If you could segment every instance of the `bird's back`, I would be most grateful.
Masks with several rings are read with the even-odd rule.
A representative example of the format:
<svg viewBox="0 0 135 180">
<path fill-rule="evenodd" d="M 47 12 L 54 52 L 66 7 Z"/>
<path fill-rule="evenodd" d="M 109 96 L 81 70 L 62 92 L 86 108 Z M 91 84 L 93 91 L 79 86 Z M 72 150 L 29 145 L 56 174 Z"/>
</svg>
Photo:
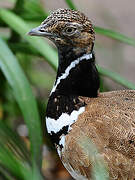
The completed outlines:
<svg viewBox="0 0 135 180">
<path fill-rule="evenodd" d="M 99 156 L 99 159 L 102 158 L 106 167 L 109 171 L 109 175 L 110 179 L 131 180 L 135 178 L 135 91 L 131 90 L 125 90 L 123 91 L 116 91 L 104 93 L 100 93 L 99 97 L 93 98 L 79 97 L 87 103 L 86 107 L 85 112 L 80 115 L 76 123 L 72 124 L 72 129 L 66 137 L 66 141 L 64 151 L 64 156 L 62 159 L 66 167 L 67 165 L 70 172 L 74 170 L 75 172 L 73 173 L 76 178 L 75 171 L 78 175 L 81 171 L 81 174 L 91 180 L 92 174 L 93 160 L 94 157 L 89 157 L 91 149 L 84 152 L 83 148 L 80 145 L 80 140 L 83 141 L 83 137 L 90 138 L 91 142 L 95 144 L 98 152 L 95 156 Z"/>
</svg>

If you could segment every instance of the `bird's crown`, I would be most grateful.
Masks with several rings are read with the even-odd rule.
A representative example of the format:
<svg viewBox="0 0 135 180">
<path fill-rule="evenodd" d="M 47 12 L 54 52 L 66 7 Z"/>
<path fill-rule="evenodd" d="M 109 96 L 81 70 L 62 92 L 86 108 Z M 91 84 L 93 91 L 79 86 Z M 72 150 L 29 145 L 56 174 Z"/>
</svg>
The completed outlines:
<svg viewBox="0 0 135 180">
<path fill-rule="evenodd" d="M 64 22 L 67 23 L 77 23 L 83 26 L 83 28 L 88 29 L 92 28 L 92 24 L 91 22 L 84 14 L 77 10 L 65 9 L 61 9 L 61 8 L 57 10 L 52 12 L 42 23 L 41 25 L 45 25 L 47 24 L 48 26 L 52 26 L 57 24 L 58 23 Z"/>
</svg>

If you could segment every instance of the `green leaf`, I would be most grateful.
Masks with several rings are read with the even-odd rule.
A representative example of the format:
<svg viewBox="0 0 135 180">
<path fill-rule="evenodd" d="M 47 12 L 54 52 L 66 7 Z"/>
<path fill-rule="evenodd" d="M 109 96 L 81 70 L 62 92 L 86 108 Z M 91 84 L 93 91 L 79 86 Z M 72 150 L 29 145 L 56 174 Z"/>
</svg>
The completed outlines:
<svg viewBox="0 0 135 180">
<path fill-rule="evenodd" d="M 10 2 L 15 3 L 17 1 L 15 0 L 7 0 Z"/>
<path fill-rule="evenodd" d="M 46 41 L 38 37 L 31 37 L 26 34 L 31 30 L 31 27 L 26 24 L 23 20 L 13 13 L 8 10 L 4 9 L 0 9 L 0 18 L 7 24 L 15 31 L 19 34 L 27 41 L 31 44 L 31 46 L 35 48 L 43 57 L 45 57 L 46 60 L 56 71 L 57 67 L 57 62 L 58 64 L 57 57 L 57 53 L 50 47 Z"/>
<path fill-rule="evenodd" d="M 102 156 L 99 156 L 99 153 L 96 147 L 91 140 L 87 137 L 82 135 L 80 139 L 78 139 L 78 144 L 82 149 L 83 152 L 91 163 L 92 165 L 92 179 L 97 180 L 109 180 L 109 174 L 106 166 L 105 165 L 104 160 Z"/>
<path fill-rule="evenodd" d="M 42 5 L 41 2 L 40 2 L 36 0 L 28 0 L 30 1 L 26 0 L 24 2 L 24 9 L 29 13 L 34 14 L 38 14 L 39 16 L 39 14 L 46 17 L 46 14 Z"/>
<path fill-rule="evenodd" d="M 25 42 L 21 42 L 23 43 L 20 42 L 18 43 L 8 43 L 8 44 L 12 51 L 17 53 L 18 52 L 24 53 L 25 54 L 37 56 L 41 56 L 41 54 L 34 49 L 31 45 Z M 2 39 L 4 39 L 3 37 Z"/>
<path fill-rule="evenodd" d="M 65 1 L 69 7 L 70 9 L 77 10 L 77 9 L 75 5 L 72 0 L 65 0 Z"/>
<path fill-rule="evenodd" d="M 10 151 L 14 153 L 16 157 L 22 161 L 24 161 L 28 163 L 29 165 L 31 164 L 30 155 L 27 148 L 26 147 L 25 143 L 23 141 L 18 134 L 7 126 L 4 122 L 0 121 L 0 140 L 1 144 L 6 145 L 10 150 Z"/>
<path fill-rule="evenodd" d="M 133 38 L 128 37 L 120 33 L 116 32 L 112 30 L 106 29 L 99 27 L 95 26 L 97 27 L 94 27 L 96 33 L 104 35 L 110 37 L 110 38 L 118 40 L 124 43 L 126 43 L 130 45 L 135 46 L 135 39 Z"/>
<path fill-rule="evenodd" d="M 9 173 L 7 169 L 1 165 L 0 166 L 0 173 L 2 176 L 3 177 L 2 180 L 16 180 L 15 177 L 12 177 L 14 176 L 10 174 L 12 173 Z"/>
<path fill-rule="evenodd" d="M 45 72 L 40 71 L 40 72 L 36 70 L 32 69 L 30 71 L 29 69 L 29 73 L 28 71 L 30 77 L 33 84 L 38 85 L 38 87 L 40 87 L 50 90 L 52 88 L 54 81 L 54 80 L 53 76 Z"/>
<path fill-rule="evenodd" d="M 130 82 L 121 76 L 117 73 L 115 72 L 110 71 L 112 70 L 108 70 L 102 67 L 98 66 L 97 67 L 97 68 L 100 74 L 104 76 L 108 77 L 118 83 L 130 89 L 135 89 L 135 84 Z"/>
<path fill-rule="evenodd" d="M 29 134 L 31 145 L 32 160 L 38 162 L 39 158 L 40 157 L 41 157 L 40 151 L 42 143 L 42 138 L 41 125 L 37 108 L 37 105 L 34 97 L 29 83 L 18 62 L 16 58 L 12 53 L 6 44 L 1 38 L 0 40 L 0 45 L 1 49 L 0 54 L 0 67 L 7 79 L 9 83 L 13 90 L 14 95 L 19 105 L 24 117 L 25 122 L 27 125 L 29 132 Z"/>
<path fill-rule="evenodd" d="M 7 168 L 11 173 L 12 174 L 17 178 L 21 180 L 27 180 L 31 179 L 32 175 L 32 172 L 29 166 L 25 163 L 20 161 L 14 156 L 12 152 L 5 147 L 4 148 L 3 144 L 0 143 L 0 165 L 2 165 L 2 166 Z"/>
<path fill-rule="evenodd" d="M 8 176 L 9 171 L 11 173 L 20 179 L 24 179 L 22 178 L 25 177 L 25 180 L 28 175 L 30 179 L 29 172 L 31 175 L 32 170 L 31 165 L 30 156 L 25 144 L 24 143 L 17 133 L 16 133 L 7 126 L 4 122 L 0 121 L 0 173 Z M 25 165 L 25 169 L 24 167 Z"/>
<path fill-rule="evenodd" d="M 44 10 L 44 6 L 42 5 L 40 1 L 35 0 L 31 0 L 27 1 L 29 0 L 24 0 L 23 9 L 22 13 L 20 15 L 21 17 L 28 20 L 32 20 L 32 18 L 35 22 L 35 20 L 39 20 L 40 22 L 44 20 L 47 16 L 47 15 Z M 17 12 L 16 14 L 18 14 Z"/>
</svg>

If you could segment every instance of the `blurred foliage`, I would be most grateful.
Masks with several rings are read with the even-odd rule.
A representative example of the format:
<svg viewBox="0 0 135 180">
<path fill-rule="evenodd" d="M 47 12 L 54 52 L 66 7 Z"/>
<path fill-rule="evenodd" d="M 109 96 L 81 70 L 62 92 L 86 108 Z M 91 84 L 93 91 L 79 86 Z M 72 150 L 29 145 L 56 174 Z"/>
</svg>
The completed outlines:
<svg viewBox="0 0 135 180">
<path fill-rule="evenodd" d="M 54 78 L 54 73 L 57 69 L 58 63 L 57 58 L 57 52 L 55 48 L 48 44 L 46 40 L 36 37 L 31 37 L 27 36 L 27 32 L 33 27 L 40 24 L 48 15 L 48 12 L 43 8 L 42 3 L 38 0 L 8 0 L 13 3 L 13 8 L 8 9 L 0 8 L 0 75 L 0 121 L 0 178 L 5 179 L 14 180 L 12 179 L 27 180 L 27 179 L 40 180 L 45 179 L 41 173 L 42 157 L 41 153 L 43 141 L 43 134 L 42 130 L 45 123 L 41 121 L 45 115 L 45 104 L 47 100 L 48 93 L 52 86 Z M 105 91 L 106 89 L 103 78 L 105 76 L 128 88 L 135 89 L 135 85 L 122 77 L 118 74 L 107 69 L 97 66 L 100 74 L 101 84 L 101 91 Z M 135 46 L 135 40 L 117 32 L 99 27 L 95 27 L 95 31 L 100 34 L 104 35 L 130 45 Z M 19 136 L 14 130 L 16 129 L 18 124 L 22 123 L 24 121 L 28 129 L 29 137 L 24 139 Z M 72 0 L 64 0 L 71 9 L 76 9 L 76 7 Z M 79 144 L 85 147 L 84 149 L 88 149 L 91 144 L 86 138 L 85 144 Z M 101 174 L 102 172 L 101 163 L 97 163 L 96 167 Z M 95 179 L 99 179 L 99 174 L 96 175 L 95 170 L 92 171 L 95 173 Z M 47 63 L 43 63 L 44 59 Z M 45 143 L 47 143 L 46 138 L 45 139 Z M 28 145 L 30 142 L 30 149 Z"/>
<path fill-rule="evenodd" d="M 81 147 L 84 153 L 88 159 L 88 161 L 92 162 L 93 168 L 92 179 L 95 180 L 95 179 L 98 180 L 108 180 L 109 178 L 109 174 L 107 170 L 107 168 L 104 163 L 103 157 L 98 155 L 100 154 L 99 153 L 95 146 L 88 137 L 84 136 L 82 132 L 82 135 L 80 139 L 78 141 L 79 146 Z M 92 160 L 91 158 L 92 156 Z"/>
</svg>

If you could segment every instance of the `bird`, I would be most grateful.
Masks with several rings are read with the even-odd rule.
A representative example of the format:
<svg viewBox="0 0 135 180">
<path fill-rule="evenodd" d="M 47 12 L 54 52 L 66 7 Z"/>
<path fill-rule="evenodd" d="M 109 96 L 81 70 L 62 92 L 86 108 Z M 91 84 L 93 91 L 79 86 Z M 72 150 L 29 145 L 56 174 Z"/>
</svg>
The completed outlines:
<svg viewBox="0 0 135 180">
<path fill-rule="evenodd" d="M 116 180 L 135 180 L 135 90 L 119 90 L 107 92 L 99 92 L 100 82 L 99 74 L 96 67 L 94 50 L 95 34 L 91 20 L 81 12 L 77 10 L 65 9 L 61 8 L 54 11 L 37 27 L 32 29 L 28 34 L 32 36 L 41 36 L 49 39 L 56 45 L 58 52 L 58 68 L 55 82 L 50 94 L 46 111 L 46 124 L 47 130 L 57 150 L 59 156 L 63 164 L 74 179 L 81 180 L 95 180 L 94 169 L 97 163 L 104 167 L 104 179 Z"/>
</svg>

